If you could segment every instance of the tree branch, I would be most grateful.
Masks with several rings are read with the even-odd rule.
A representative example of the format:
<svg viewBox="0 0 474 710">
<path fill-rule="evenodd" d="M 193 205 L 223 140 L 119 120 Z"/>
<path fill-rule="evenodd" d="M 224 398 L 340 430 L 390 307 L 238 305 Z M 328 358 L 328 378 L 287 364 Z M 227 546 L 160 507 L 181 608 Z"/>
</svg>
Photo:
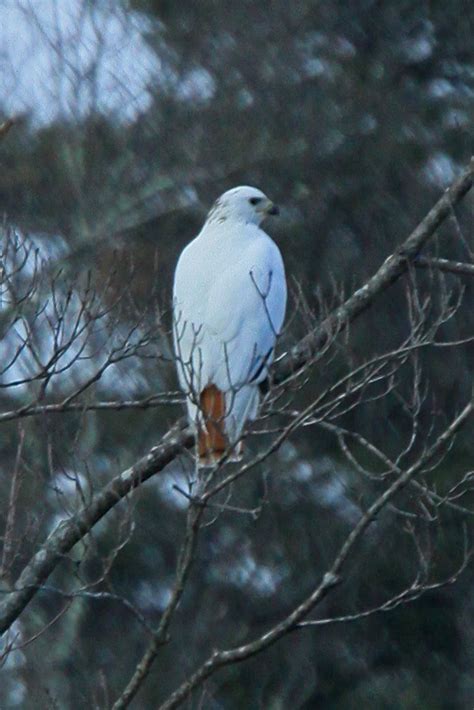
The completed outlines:
<svg viewBox="0 0 474 710">
<path fill-rule="evenodd" d="M 30 601 L 61 560 L 72 548 L 80 540 L 85 536 L 102 517 L 132 490 L 140 485 L 176 458 L 183 450 L 192 446 L 194 438 L 190 428 L 184 428 L 181 420 L 164 436 L 162 442 L 135 464 L 118 475 L 98 494 L 93 498 L 92 502 L 69 519 L 60 523 L 56 529 L 52 531 L 43 545 L 27 564 L 12 590 L 0 607 L 0 635 L 6 631 Z"/>
<path fill-rule="evenodd" d="M 362 287 L 357 290 L 341 305 L 328 315 L 315 330 L 306 336 L 283 358 L 275 364 L 273 378 L 274 383 L 280 384 L 304 367 L 317 353 L 323 346 L 332 333 L 340 331 L 372 304 L 376 295 L 384 291 L 406 271 L 409 263 L 415 260 L 422 248 L 446 218 L 472 187 L 474 176 L 474 156 L 469 165 L 457 180 L 452 184 L 411 234 L 383 264 L 378 270 Z"/>
<path fill-rule="evenodd" d="M 59 414 L 67 412 L 78 412 L 108 410 L 118 411 L 126 409 L 143 409 L 154 408 L 161 405 L 180 404 L 184 404 L 184 396 L 179 392 L 171 392 L 167 393 L 159 393 L 148 396 L 142 399 L 130 400 L 122 400 L 96 401 L 88 403 L 83 401 L 75 402 L 70 401 L 69 397 L 62 402 L 52 403 L 42 405 L 28 404 L 13 410 L 0 413 L 0 424 L 7 421 L 42 415 Z"/>
<path fill-rule="evenodd" d="M 115 477 L 90 503 L 70 519 L 60 524 L 48 537 L 44 544 L 28 563 L 5 601 L 0 606 L 0 634 L 6 631 L 23 610 L 60 561 L 80 539 L 84 537 L 102 517 L 133 489 L 161 470 L 185 449 L 193 446 L 193 435 L 190 428 L 185 428 L 181 420 L 164 436 L 160 444 L 152 449 L 133 466 Z M 403 274 L 409 264 L 451 211 L 462 199 L 472 186 L 474 173 L 474 158 L 469 166 L 444 194 L 403 244 L 386 260 L 375 274 L 344 303 L 333 311 L 315 330 L 304 338 L 288 353 L 283 356 L 274 366 L 274 382 L 281 384 L 295 374 L 311 361 L 333 332 L 339 332 L 370 305 L 378 294 L 382 292 Z M 333 584 L 326 581 L 320 588 L 322 594 Z"/>
<path fill-rule="evenodd" d="M 327 594 L 329 590 L 341 581 L 340 575 L 351 552 L 377 515 L 397 493 L 407 485 L 413 478 L 419 472 L 437 456 L 466 422 L 474 410 L 474 399 L 472 399 L 448 426 L 429 450 L 412 466 L 405 470 L 401 474 L 372 504 L 351 531 L 342 545 L 330 568 L 314 591 L 289 614 L 261 636 L 250 642 L 228 650 L 214 651 L 211 655 L 192 676 L 185 680 L 179 688 L 161 705 L 159 710 L 174 710 L 198 687 L 210 676 L 222 667 L 243 661 L 263 651 L 298 626 L 307 615 Z"/>
<path fill-rule="evenodd" d="M 434 258 L 419 256 L 414 260 L 414 265 L 418 268 L 436 269 L 448 273 L 468 275 L 474 276 L 474 264 L 461 262 L 440 258 Z"/>
<path fill-rule="evenodd" d="M 124 710 L 130 703 L 140 688 L 149 673 L 160 648 L 167 640 L 168 629 L 175 611 L 183 594 L 186 582 L 193 560 L 203 508 L 192 503 L 188 511 L 186 535 L 179 556 L 173 589 L 170 600 L 165 609 L 159 624 L 145 652 L 136 667 L 132 677 L 123 692 L 113 705 L 112 710 Z"/>
</svg>

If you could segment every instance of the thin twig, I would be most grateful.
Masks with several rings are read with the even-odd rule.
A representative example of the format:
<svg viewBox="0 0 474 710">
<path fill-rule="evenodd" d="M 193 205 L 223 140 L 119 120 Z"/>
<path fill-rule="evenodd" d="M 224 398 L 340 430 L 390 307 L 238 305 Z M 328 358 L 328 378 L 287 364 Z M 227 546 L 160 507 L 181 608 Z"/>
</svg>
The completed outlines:
<svg viewBox="0 0 474 710">
<path fill-rule="evenodd" d="M 153 475 L 161 471 L 185 449 L 193 446 L 194 438 L 191 430 L 178 423 L 163 437 L 162 442 L 134 465 L 117 476 L 95 496 L 92 502 L 50 534 L 46 541 L 25 567 L 12 591 L 0 607 L 0 634 L 9 628 L 67 552 L 92 529 L 94 525 L 128 493 Z M 474 159 L 469 166 L 445 193 L 409 237 L 366 283 L 323 321 L 317 329 L 307 336 L 294 348 L 274 365 L 274 381 L 280 384 L 290 379 L 315 357 L 319 348 L 323 347 L 331 333 L 339 332 L 366 309 L 374 300 L 381 293 L 403 274 L 410 263 L 444 220 L 472 186 L 474 170 Z"/>
<path fill-rule="evenodd" d="M 210 676 L 222 667 L 242 661 L 262 652 L 292 630 L 302 621 L 307 614 L 319 604 L 329 591 L 341 581 L 341 573 L 352 549 L 359 542 L 366 530 L 378 514 L 400 490 L 404 488 L 416 474 L 440 452 L 470 417 L 474 409 L 474 402 L 470 401 L 444 431 L 432 447 L 411 467 L 405 470 L 372 504 L 354 527 L 340 548 L 331 566 L 313 592 L 308 596 L 283 619 L 253 641 L 228 650 L 216 651 L 161 705 L 159 710 L 171 710 L 177 707 Z"/>
</svg>

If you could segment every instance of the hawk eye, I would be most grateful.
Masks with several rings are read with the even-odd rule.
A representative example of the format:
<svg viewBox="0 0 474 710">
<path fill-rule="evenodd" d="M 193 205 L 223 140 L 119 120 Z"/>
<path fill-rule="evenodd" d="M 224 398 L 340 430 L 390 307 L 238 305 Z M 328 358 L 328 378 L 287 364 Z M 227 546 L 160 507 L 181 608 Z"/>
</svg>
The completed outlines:
<svg viewBox="0 0 474 710">
<path fill-rule="evenodd" d="M 249 199 L 249 203 L 252 205 L 256 205 L 260 203 L 261 202 L 261 198 L 257 197 L 253 197 Z"/>
</svg>

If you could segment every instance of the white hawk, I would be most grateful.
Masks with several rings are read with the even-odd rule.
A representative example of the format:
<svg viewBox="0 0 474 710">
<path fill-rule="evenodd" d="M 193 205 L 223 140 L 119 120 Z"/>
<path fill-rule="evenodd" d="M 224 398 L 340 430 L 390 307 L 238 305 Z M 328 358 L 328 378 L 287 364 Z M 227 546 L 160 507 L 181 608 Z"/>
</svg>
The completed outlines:
<svg viewBox="0 0 474 710">
<path fill-rule="evenodd" d="M 246 421 L 255 418 L 259 402 L 259 385 L 266 377 L 273 358 L 275 343 L 283 324 L 287 295 L 284 265 L 278 247 L 259 226 L 267 215 L 278 214 L 278 209 L 259 189 L 241 185 L 226 192 L 214 204 L 199 234 L 181 253 L 175 272 L 173 296 L 173 338 L 180 386 L 186 394 L 188 417 L 197 434 L 198 463 L 202 466 L 213 465 L 230 446 L 232 460 L 239 460 L 241 447 L 238 441 Z"/>
</svg>

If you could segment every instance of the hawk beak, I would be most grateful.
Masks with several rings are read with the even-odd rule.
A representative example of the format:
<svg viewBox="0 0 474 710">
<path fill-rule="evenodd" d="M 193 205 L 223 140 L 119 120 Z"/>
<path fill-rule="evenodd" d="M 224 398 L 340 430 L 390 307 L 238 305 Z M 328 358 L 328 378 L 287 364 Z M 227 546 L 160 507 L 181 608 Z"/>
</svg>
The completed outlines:
<svg viewBox="0 0 474 710">
<path fill-rule="evenodd" d="M 280 211 L 277 205 L 270 201 L 268 206 L 266 210 L 267 214 L 271 216 L 275 216 L 279 215 Z"/>
</svg>

